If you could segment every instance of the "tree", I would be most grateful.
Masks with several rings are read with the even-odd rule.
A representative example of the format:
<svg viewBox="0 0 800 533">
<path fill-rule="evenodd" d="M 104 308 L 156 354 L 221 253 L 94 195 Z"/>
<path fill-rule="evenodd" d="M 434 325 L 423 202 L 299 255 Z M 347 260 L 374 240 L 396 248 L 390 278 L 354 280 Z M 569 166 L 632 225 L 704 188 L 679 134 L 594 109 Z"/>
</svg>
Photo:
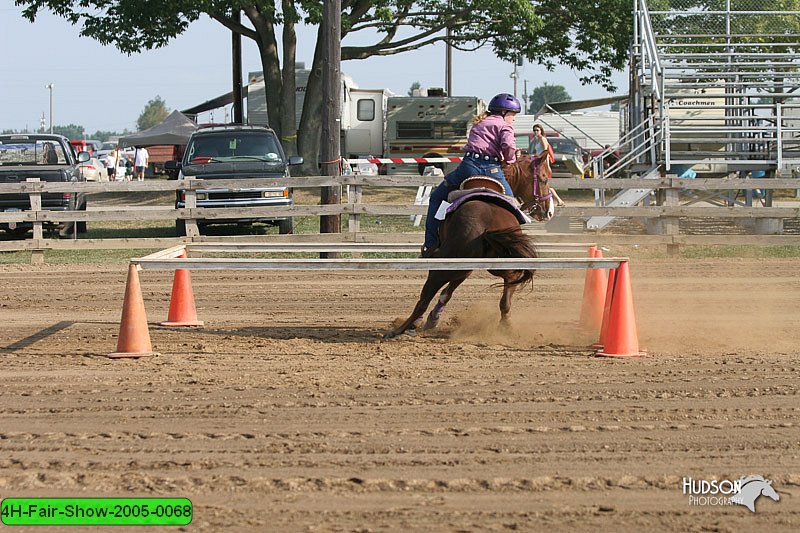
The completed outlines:
<svg viewBox="0 0 800 533">
<path fill-rule="evenodd" d="M 169 111 L 164 102 L 159 95 L 148 102 L 137 120 L 138 131 L 143 131 L 160 123 L 169 115 Z"/>
<path fill-rule="evenodd" d="M 467 51 L 490 45 L 499 59 L 509 61 L 521 57 L 552 69 L 560 63 L 578 72 L 583 83 L 598 83 L 610 90 L 614 89 L 610 79 L 611 71 L 625 67 L 632 30 L 629 0 L 577 0 L 567 3 L 537 0 L 428 0 L 417 2 L 406 0 L 342 0 L 342 61 L 398 54 L 447 40 L 457 49 Z M 269 123 L 283 139 L 292 139 L 295 128 L 295 90 L 296 24 L 322 25 L 322 0 L 260 0 L 148 0 L 16 0 L 17 5 L 26 6 L 22 15 L 33 22 L 39 9 L 47 9 L 80 27 L 80 33 L 104 44 L 114 44 L 121 52 L 134 53 L 164 46 L 204 13 L 232 31 L 255 41 L 259 49 L 265 81 Z M 297 138 L 299 152 L 315 172 L 320 140 L 322 99 L 322 29 L 320 25 Z M 282 26 L 280 58 L 279 53 L 277 26 Z M 245 13 L 242 22 L 232 15 L 235 10 Z M 356 40 L 373 44 L 348 44 Z"/>
<path fill-rule="evenodd" d="M 565 88 L 560 85 L 550 85 L 545 82 L 543 85 L 535 88 L 529 96 L 530 101 L 529 110 L 529 114 L 536 114 L 541 107 L 545 104 L 554 102 L 571 101 L 572 99 Z"/>
<path fill-rule="evenodd" d="M 413 96 L 415 90 L 419 90 L 421 87 L 421 85 L 419 81 L 414 81 L 411 85 L 408 92 L 408 96 Z"/>
<path fill-rule="evenodd" d="M 86 139 L 85 131 L 83 126 L 72 124 L 70 124 L 65 126 L 53 125 L 53 133 L 65 136 L 69 139 L 73 140 Z"/>
</svg>

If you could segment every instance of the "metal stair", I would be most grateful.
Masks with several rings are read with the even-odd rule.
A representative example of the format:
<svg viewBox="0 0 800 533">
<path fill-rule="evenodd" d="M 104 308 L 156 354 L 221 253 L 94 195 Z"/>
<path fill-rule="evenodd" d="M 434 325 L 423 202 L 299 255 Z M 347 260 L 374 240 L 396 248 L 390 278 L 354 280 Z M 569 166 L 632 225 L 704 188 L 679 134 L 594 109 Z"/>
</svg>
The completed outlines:
<svg viewBox="0 0 800 533">
<path fill-rule="evenodd" d="M 671 0 L 663 10 L 649 10 L 647 0 L 635 0 L 634 21 L 634 42 L 631 60 L 629 99 L 621 113 L 628 118 L 619 144 L 607 150 L 589 163 L 595 178 L 623 177 L 658 178 L 662 172 L 679 175 L 690 169 L 701 176 L 713 177 L 761 173 L 768 176 L 800 172 L 800 11 L 770 11 L 761 0 L 708 0 L 700 10 L 692 0 Z M 596 206 L 633 206 L 647 198 L 651 189 L 623 191 L 607 201 L 602 190 L 596 191 Z M 612 221 L 614 217 L 592 217 L 587 223 L 587 229 L 601 229 Z M 618 154 L 618 160 L 609 165 L 608 157 Z"/>
<path fill-rule="evenodd" d="M 649 109 L 659 117 L 663 129 L 660 161 L 668 172 L 689 168 L 705 176 L 722 176 L 758 170 L 774 175 L 800 165 L 800 44 L 800 11 L 769 10 L 761 0 L 710 0 L 700 11 L 694 2 L 683 0 L 670 1 L 666 10 L 649 10 L 646 0 L 637 0 L 637 62 L 645 66 L 657 63 L 658 68 L 640 68 L 636 98 L 643 102 L 650 97 L 657 103 Z"/>
<path fill-rule="evenodd" d="M 623 189 L 604 204 L 607 206 L 624 207 L 632 207 L 646 199 L 655 190 L 642 188 L 640 189 Z M 586 227 L 590 230 L 596 230 L 603 229 L 615 219 L 615 217 L 609 216 L 595 216 L 587 220 Z M 653 168 L 647 173 L 640 177 L 643 179 L 660 179 L 661 176 L 659 168 Z"/>
</svg>

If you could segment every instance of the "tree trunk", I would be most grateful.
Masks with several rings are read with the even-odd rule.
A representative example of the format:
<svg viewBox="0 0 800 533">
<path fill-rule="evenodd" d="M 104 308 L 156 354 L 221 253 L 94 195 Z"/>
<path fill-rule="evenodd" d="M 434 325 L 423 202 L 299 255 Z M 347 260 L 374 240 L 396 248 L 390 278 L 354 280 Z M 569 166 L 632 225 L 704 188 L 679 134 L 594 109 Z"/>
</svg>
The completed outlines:
<svg viewBox="0 0 800 533">
<path fill-rule="evenodd" d="M 259 50 L 265 84 L 265 90 L 269 124 L 276 132 L 279 137 L 282 135 L 281 102 L 282 83 L 277 43 L 273 24 L 262 16 L 257 10 L 245 7 L 244 11 L 253 25 L 258 37 L 257 42 Z"/>
<path fill-rule="evenodd" d="M 322 64 L 324 39 L 323 38 L 323 27 L 319 27 L 314 57 L 305 95 L 301 120 L 298 135 L 298 147 L 300 155 L 304 158 L 304 163 L 300 170 L 300 174 L 307 175 L 319 175 L 318 157 L 321 137 L 320 136 L 322 121 Z"/>
<path fill-rule="evenodd" d="M 280 138 L 285 152 L 289 155 L 297 155 L 297 130 L 296 107 L 296 72 L 295 67 L 297 38 L 292 15 L 294 9 L 293 2 L 289 0 L 282 0 L 283 9 L 285 18 L 283 30 L 283 58 L 281 100 L 281 131 Z"/>
</svg>

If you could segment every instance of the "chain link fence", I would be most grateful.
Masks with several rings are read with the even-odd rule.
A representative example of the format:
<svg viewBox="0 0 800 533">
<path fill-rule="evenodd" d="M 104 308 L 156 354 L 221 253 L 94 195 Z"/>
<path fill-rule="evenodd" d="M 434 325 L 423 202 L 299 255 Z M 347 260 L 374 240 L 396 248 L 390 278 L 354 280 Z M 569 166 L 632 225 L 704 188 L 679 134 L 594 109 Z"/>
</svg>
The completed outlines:
<svg viewBox="0 0 800 533">
<path fill-rule="evenodd" d="M 705 36 L 710 39 L 731 38 L 736 42 L 761 44 L 770 43 L 784 46 L 784 51 L 793 51 L 800 48 L 800 0 L 650 0 L 648 4 L 654 31 L 659 38 L 672 38 L 676 41 L 689 36 Z"/>
</svg>

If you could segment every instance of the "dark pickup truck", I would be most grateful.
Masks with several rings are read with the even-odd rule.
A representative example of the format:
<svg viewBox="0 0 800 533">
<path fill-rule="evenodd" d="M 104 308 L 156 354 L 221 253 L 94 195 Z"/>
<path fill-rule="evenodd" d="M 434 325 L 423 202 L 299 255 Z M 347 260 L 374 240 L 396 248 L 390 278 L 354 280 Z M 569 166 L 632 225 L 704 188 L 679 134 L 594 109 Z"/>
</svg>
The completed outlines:
<svg viewBox="0 0 800 533">
<path fill-rule="evenodd" d="M 89 152 L 75 153 L 67 138 L 60 135 L 46 134 L 0 134 L 0 193 L 2 193 L 2 184 L 24 182 L 29 178 L 37 178 L 41 181 L 54 182 L 85 182 L 78 167 L 79 163 L 89 160 Z M 86 196 L 82 193 L 44 193 L 42 197 L 42 209 L 59 211 L 86 210 Z M 30 199 L 27 194 L 0 194 L 0 211 L 10 212 L 31 210 Z M 0 223 L 0 228 L 16 237 L 23 237 L 32 227 L 32 223 Z M 77 232 L 86 232 L 86 222 L 77 222 Z M 58 226 L 54 223 L 45 223 L 46 229 L 64 229 L 64 225 Z"/>
<path fill-rule="evenodd" d="M 287 158 L 274 131 L 267 127 L 240 125 L 202 127 L 191 134 L 182 162 L 172 161 L 165 162 L 165 170 L 175 172 L 180 171 L 179 179 L 189 177 L 210 181 L 217 179 L 289 178 L 289 165 L 303 164 L 303 157 L 295 156 Z M 197 190 L 197 208 L 218 208 L 284 206 L 290 208 L 293 204 L 292 190 L 287 187 L 260 187 L 255 186 L 233 189 L 219 188 Z M 245 217 L 233 219 L 210 219 L 197 221 L 199 226 L 220 223 L 243 223 L 262 222 L 278 226 L 279 232 L 285 234 L 293 232 L 293 221 L 291 215 L 267 218 L 259 217 Z M 184 192 L 177 191 L 176 208 L 185 208 Z M 185 220 L 177 220 L 176 227 L 178 235 L 186 235 Z"/>
</svg>

